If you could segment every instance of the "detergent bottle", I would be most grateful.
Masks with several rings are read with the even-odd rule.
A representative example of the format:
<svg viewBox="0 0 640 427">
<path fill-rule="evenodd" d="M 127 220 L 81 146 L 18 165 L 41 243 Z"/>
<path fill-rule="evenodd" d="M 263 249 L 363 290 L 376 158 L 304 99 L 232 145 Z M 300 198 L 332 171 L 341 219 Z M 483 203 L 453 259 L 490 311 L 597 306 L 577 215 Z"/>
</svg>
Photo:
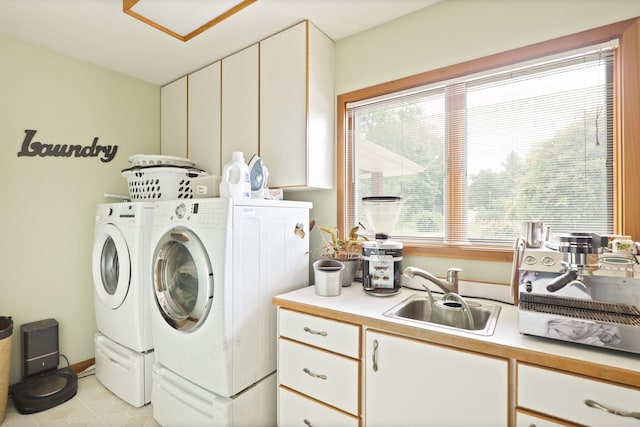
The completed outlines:
<svg viewBox="0 0 640 427">
<path fill-rule="evenodd" d="M 225 164 L 223 168 L 220 185 L 220 197 L 239 198 L 251 198 L 251 189 L 249 167 L 245 162 L 243 152 L 233 152 L 232 155 L 231 161 Z"/>
</svg>

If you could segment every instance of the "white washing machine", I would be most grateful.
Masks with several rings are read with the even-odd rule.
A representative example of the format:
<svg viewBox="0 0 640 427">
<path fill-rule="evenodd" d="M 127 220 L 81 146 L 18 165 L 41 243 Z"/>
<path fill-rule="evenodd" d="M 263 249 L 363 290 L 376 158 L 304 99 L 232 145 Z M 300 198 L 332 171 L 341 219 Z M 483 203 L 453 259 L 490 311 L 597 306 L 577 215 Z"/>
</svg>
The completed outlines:
<svg viewBox="0 0 640 427">
<path fill-rule="evenodd" d="M 153 203 L 147 202 L 101 204 L 97 206 L 92 259 L 92 267 L 94 287 L 94 306 L 98 333 L 94 336 L 96 377 L 107 388 L 133 406 L 140 407 L 150 402 L 151 392 L 151 371 L 154 359 L 151 325 L 151 290 L 150 237 Z"/>
<path fill-rule="evenodd" d="M 216 198 L 184 201 L 162 201 L 155 204 L 152 230 L 154 307 L 152 319 L 156 361 L 153 370 L 152 402 L 154 417 L 161 425 L 272 426 L 276 424 L 276 311 L 271 302 L 272 296 L 308 285 L 309 245 L 308 227 L 310 203 L 300 202 Z"/>
</svg>

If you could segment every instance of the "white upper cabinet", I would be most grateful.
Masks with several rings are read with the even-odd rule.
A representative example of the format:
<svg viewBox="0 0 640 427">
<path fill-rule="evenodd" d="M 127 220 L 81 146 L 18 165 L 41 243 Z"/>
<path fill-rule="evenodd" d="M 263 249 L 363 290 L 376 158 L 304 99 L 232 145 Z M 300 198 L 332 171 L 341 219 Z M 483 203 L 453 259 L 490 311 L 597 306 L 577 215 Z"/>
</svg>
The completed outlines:
<svg viewBox="0 0 640 427">
<path fill-rule="evenodd" d="M 181 157 L 187 157 L 187 77 L 183 77 L 161 88 L 161 154 L 165 155 Z"/>
<path fill-rule="evenodd" d="M 220 151 L 221 145 L 220 137 L 221 121 L 221 63 L 217 62 L 187 76 L 188 78 L 188 157 L 195 162 L 197 166 L 212 175 L 221 175 L 221 155 Z"/>
<path fill-rule="evenodd" d="M 334 173 L 334 121 L 334 43 L 310 22 L 305 21 L 161 88 L 161 154 L 190 158 L 211 175 L 220 175 L 224 164 L 230 160 L 233 151 L 242 151 L 247 164 L 254 153 L 260 155 L 269 171 L 268 186 L 273 188 L 296 189 L 329 189 L 333 187 Z"/>
<path fill-rule="evenodd" d="M 334 43 L 311 23 L 305 21 L 260 42 L 260 155 L 269 170 L 268 186 L 294 189 L 299 188 L 333 188 L 334 140 Z"/>
<path fill-rule="evenodd" d="M 222 161 L 223 165 L 231 159 L 232 152 L 239 151 L 244 153 L 245 162 L 248 162 L 251 156 L 258 153 L 259 89 L 259 72 L 258 65 L 259 49 L 257 44 L 222 59 L 222 121 L 221 125 Z"/>
</svg>

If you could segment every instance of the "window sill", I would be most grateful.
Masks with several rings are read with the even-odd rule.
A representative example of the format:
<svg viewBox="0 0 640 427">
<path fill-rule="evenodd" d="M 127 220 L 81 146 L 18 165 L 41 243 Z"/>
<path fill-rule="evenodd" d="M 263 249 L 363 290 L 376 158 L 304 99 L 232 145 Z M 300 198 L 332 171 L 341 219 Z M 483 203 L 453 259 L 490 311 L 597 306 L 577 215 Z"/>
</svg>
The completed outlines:
<svg viewBox="0 0 640 427">
<path fill-rule="evenodd" d="M 403 255 L 418 256 L 427 256 L 445 258 L 465 259 L 502 262 L 512 263 L 513 257 L 513 249 L 505 247 L 491 246 L 467 245 L 429 244 L 413 242 L 403 242 Z"/>
</svg>

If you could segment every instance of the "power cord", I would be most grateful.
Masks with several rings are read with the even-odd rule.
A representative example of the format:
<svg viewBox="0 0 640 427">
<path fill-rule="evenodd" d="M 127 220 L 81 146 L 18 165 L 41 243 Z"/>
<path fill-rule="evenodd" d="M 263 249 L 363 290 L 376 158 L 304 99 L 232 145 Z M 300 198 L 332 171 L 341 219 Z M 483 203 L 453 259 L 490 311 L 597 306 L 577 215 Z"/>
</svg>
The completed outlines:
<svg viewBox="0 0 640 427">
<path fill-rule="evenodd" d="M 77 374 L 78 379 L 79 379 L 93 375 L 95 375 L 95 364 L 93 364 L 86 368 L 82 371 Z M 59 356 L 60 357 L 64 358 L 67 364 L 67 367 L 71 367 L 68 359 L 65 355 L 60 353 Z"/>
<path fill-rule="evenodd" d="M 67 359 L 66 355 L 60 353 L 59 356 L 65 359 L 67 364 L 67 367 L 71 366 L 70 365 L 68 358 Z"/>
</svg>

